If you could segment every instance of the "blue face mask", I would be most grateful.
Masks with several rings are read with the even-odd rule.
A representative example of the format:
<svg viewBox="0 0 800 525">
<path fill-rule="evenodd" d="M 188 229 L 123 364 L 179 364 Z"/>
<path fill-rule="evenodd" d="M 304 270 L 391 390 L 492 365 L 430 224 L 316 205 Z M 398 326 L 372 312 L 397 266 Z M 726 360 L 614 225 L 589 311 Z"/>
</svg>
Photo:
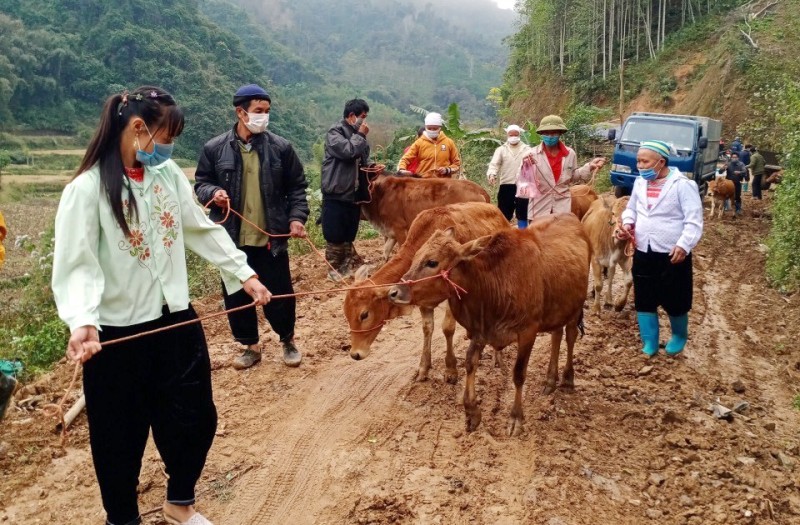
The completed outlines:
<svg viewBox="0 0 800 525">
<path fill-rule="evenodd" d="M 655 180 L 658 174 L 655 169 L 651 168 L 647 168 L 649 169 L 645 169 L 639 170 L 639 172 L 640 176 L 647 181 Z"/>
<path fill-rule="evenodd" d="M 559 141 L 559 136 L 555 135 L 542 135 L 542 142 L 547 146 L 552 147 L 557 145 Z"/>
<path fill-rule="evenodd" d="M 153 151 L 149 153 L 141 149 L 138 144 L 138 136 L 136 142 L 137 149 L 136 154 L 136 158 L 143 166 L 152 167 L 162 164 L 171 158 L 174 148 L 174 143 L 167 144 L 163 144 L 155 142 L 146 125 L 145 127 L 153 143 Z"/>
</svg>

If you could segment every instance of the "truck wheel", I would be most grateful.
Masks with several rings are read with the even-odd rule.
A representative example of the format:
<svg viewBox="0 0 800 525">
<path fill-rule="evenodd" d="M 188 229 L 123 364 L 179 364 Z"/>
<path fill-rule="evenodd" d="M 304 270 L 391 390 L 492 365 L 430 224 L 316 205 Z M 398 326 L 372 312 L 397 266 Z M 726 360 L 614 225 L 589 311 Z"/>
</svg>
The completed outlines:
<svg viewBox="0 0 800 525">
<path fill-rule="evenodd" d="M 620 198 L 622 197 L 629 196 L 631 193 L 631 188 L 628 188 L 620 186 L 615 186 L 614 189 L 614 194 L 616 198 Z"/>
</svg>

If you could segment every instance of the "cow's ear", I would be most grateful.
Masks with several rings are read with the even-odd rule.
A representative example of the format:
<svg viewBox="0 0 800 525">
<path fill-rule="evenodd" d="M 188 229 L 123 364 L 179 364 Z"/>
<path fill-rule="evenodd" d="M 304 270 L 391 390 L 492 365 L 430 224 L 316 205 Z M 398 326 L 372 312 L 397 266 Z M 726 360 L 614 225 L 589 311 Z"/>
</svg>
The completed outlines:
<svg viewBox="0 0 800 525">
<path fill-rule="evenodd" d="M 489 244 L 492 238 L 492 235 L 487 235 L 463 244 L 460 246 L 459 260 L 468 260 L 474 257 L 484 250 Z"/>
<path fill-rule="evenodd" d="M 450 238 L 455 238 L 455 236 L 454 227 L 448 227 L 448 228 L 443 231 L 444 235 Z"/>
<path fill-rule="evenodd" d="M 358 268 L 354 275 L 354 284 L 359 284 L 367 279 L 371 276 L 374 269 L 373 266 L 364 264 Z"/>
<path fill-rule="evenodd" d="M 410 305 L 397 305 L 391 302 L 391 306 L 388 313 L 387 319 L 393 319 L 396 317 L 409 315 L 413 312 L 414 306 Z"/>
</svg>

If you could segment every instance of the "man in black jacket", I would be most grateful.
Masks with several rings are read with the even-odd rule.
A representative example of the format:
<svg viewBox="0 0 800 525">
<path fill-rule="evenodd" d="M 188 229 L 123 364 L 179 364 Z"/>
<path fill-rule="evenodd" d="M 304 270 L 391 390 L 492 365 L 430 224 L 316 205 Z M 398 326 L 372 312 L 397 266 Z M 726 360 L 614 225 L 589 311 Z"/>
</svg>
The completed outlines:
<svg viewBox="0 0 800 525">
<path fill-rule="evenodd" d="M 747 173 L 747 168 L 739 159 L 739 154 L 736 152 L 731 152 L 731 159 L 728 164 L 726 172 L 726 179 L 734 181 L 735 193 L 735 197 L 734 201 L 735 205 L 735 214 L 739 216 L 742 212 L 741 207 L 741 197 L 742 181 Z"/>
<path fill-rule="evenodd" d="M 293 237 L 305 237 L 305 225 L 309 212 L 306 196 L 307 183 L 301 162 L 289 141 L 266 130 L 272 99 L 262 87 L 252 84 L 240 88 L 233 98 L 237 119 L 233 129 L 208 141 L 202 149 L 196 173 L 195 193 L 202 204 L 212 202 L 210 219 L 221 222 L 229 205 L 259 228 L 254 227 L 231 213 L 223 225 L 235 243 L 247 256 L 248 263 L 256 272 L 261 280 L 273 294 L 293 294 L 286 238 L 271 238 L 259 230 L 274 234 L 289 234 Z M 288 366 L 299 366 L 302 357 L 294 342 L 296 300 L 292 298 L 270 302 L 263 307 L 265 316 L 283 344 L 283 361 Z M 243 353 L 234 360 L 233 366 L 238 369 L 248 368 L 261 360 L 256 310 L 252 308 L 229 314 L 228 319 L 235 339 L 246 347 Z M 226 310 L 251 303 L 251 298 L 241 291 L 228 296 L 223 287 Z"/>
<path fill-rule="evenodd" d="M 353 243 L 357 234 L 360 218 L 360 207 L 358 202 L 369 198 L 367 177 L 359 168 L 368 166 L 370 149 L 366 139 L 369 129 L 365 120 L 370 108 L 363 99 L 354 99 L 346 102 L 342 120 L 330 128 L 326 135 L 324 157 L 321 168 L 321 187 L 323 199 L 322 218 L 323 235 L 326 241 L 326 258 L 338 272 L 329 271 L 329 277 L 333 280 L 339 280 L 340 276 L 348 276 L 362 262 L 355 250 Z"/>
</svg>

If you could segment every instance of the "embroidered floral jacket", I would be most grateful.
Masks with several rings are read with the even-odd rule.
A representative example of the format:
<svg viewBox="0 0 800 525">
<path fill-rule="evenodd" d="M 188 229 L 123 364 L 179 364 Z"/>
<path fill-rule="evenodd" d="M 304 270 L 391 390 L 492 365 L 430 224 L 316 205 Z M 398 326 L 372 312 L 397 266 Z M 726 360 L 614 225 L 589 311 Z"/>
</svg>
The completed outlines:
<svg viewBox="0 0 800 525">
<path fill-rule="evenodd" d="M 67 185 L 62 195 L 56 218 L 54 260 L 52 286 L 60 317 L 68 324 L 71 330 L 86 325 L 128 326 L 156 319 L 161 316 L 164 303 L 173 312 L 188 309 L 189 297 L 185 248 L 193 251 L 220 269 L 228 293 L 239 291 L 242 282 L 255 274 L 224 229 L 210 221 L 194 200 L 192 188 L 181 169 L 171 160 L 153 168 L 146 168 L 143 183 L 125 179 L 130 185 L 122 190 L 126 210 L 129 191 L 133 193 L 139 218 L 125 215 L 132 234 L 125 236 L 114 218 L 100 183 L 100 173 L 97 165 L 77 177 Z"/>
</svg>

